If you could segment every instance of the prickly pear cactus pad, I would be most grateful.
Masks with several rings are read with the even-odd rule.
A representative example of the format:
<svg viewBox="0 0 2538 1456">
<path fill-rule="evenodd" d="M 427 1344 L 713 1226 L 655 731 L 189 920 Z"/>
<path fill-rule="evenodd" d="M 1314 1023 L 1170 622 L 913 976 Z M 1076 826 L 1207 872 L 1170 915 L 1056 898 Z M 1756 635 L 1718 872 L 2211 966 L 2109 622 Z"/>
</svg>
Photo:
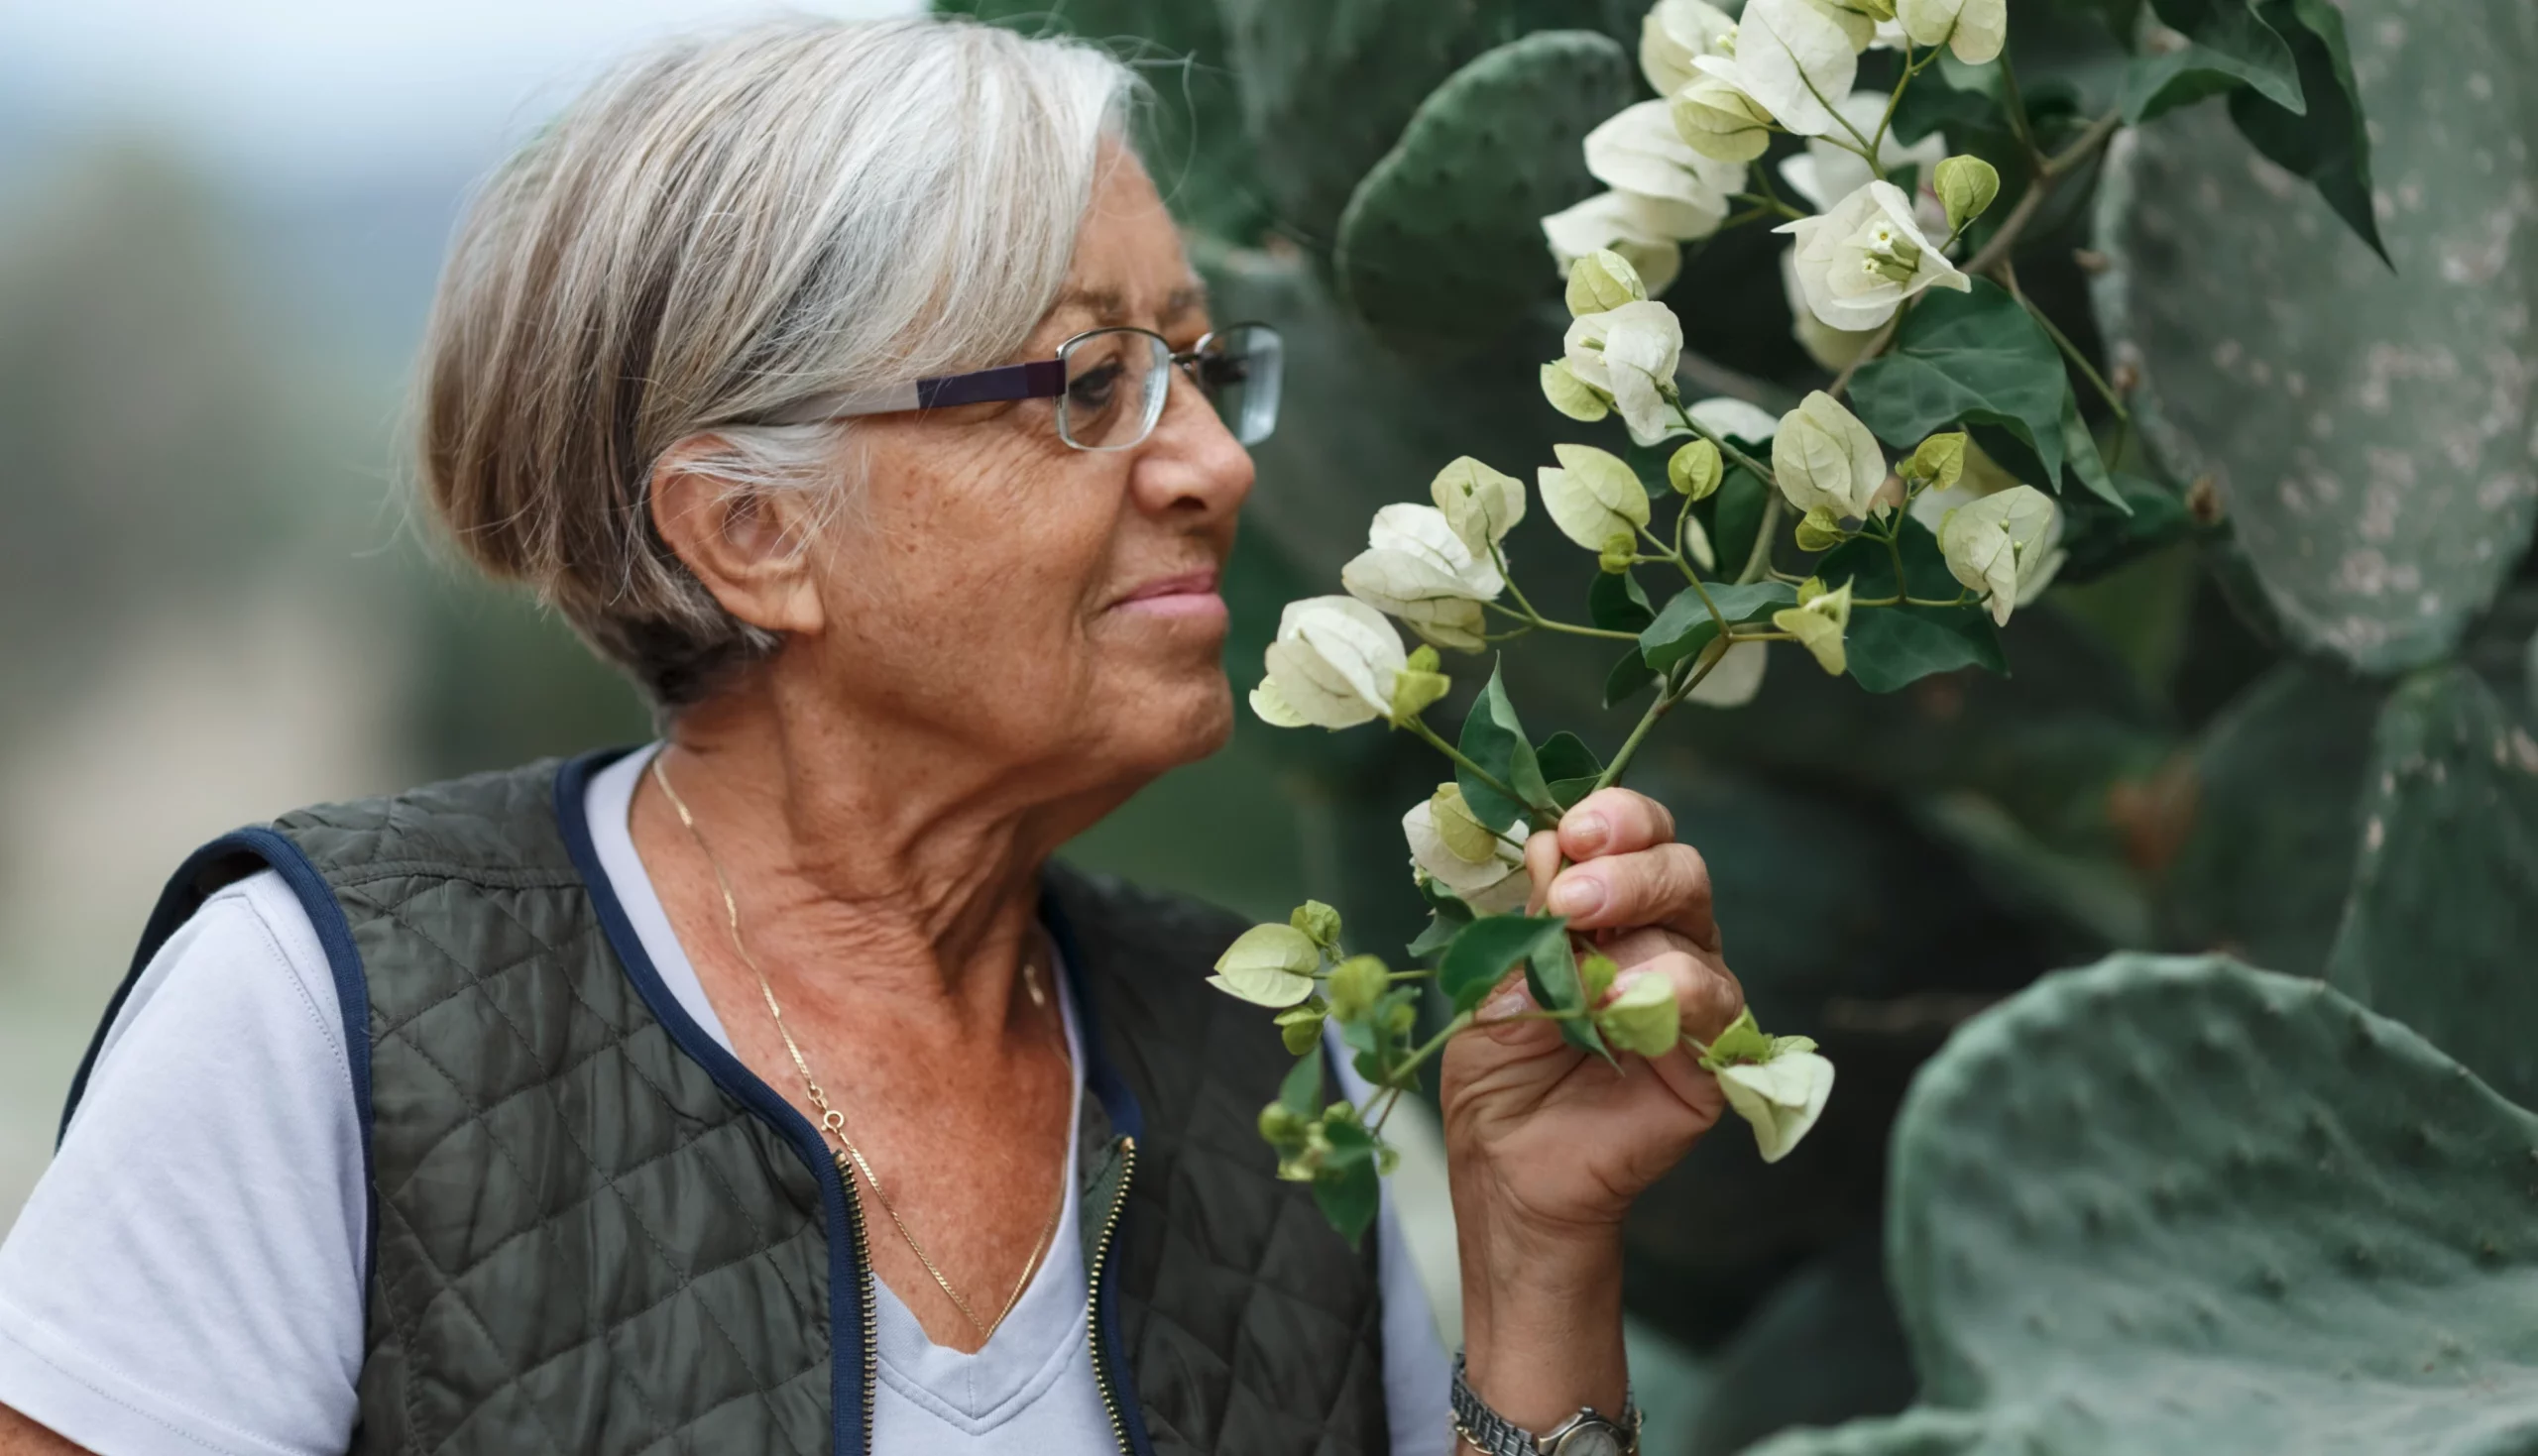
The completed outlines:
<svg viewBox="0 0 2538 1456">
<path fill-rule="evenodd" d="M 2446 1456 L 2538 1450 L 2538 1117 L 2507 1102 L 2407 1028 L 2371 1013 L 2321 983 L 2250 969 L 2230 960 L 2122 954 L 2085 970 L 2058 973 L 1968 1025 L 1922 1071 L 1896 1130 L 1889 1272 L 1922 1382 L 1923 1408 L 1902 1419 L 1786 1435 L 1757 1449 L 1772 1456 L 2034 1451 L 2076 1456 L 2202 1451 Z"/>
<path fill-rule="evenodd" d="M 2343 19 L 2372 135 L 2378 216 L 2393 274 L 2297 177 L 2254 157 L 2216 105 L 2162 119 L 2119 148 L 2100 198 L 2100 245 L 2116 265 L 2100 281 L 2099 314 L 2118 360 L 2142 371 L 2137 411 L 2155 454 L 2181 480 L 2212 476 L 2268 596 L 2295 637 L 2373 671 L 2404 670 L 2444 655 L 2525 551 L 2538 505 L 2532 463 L 2533 294 L 2538 294 L 2538 171 L 2527 78 L 2538 65 L 2538 9 L 2521 0 L 2348 0 Z"/>
<path fill-rule="evenodd" d="M 2538 1105 L 2538 979 L 2528 949 L 2538 938 L 2538 745 L 2476 673 L 2456 665 L 2407 681 L 2379 715 L 2358 830 L 2361 846 L 2354 886 L 2328 971 L 2338 989 L 2412 1027 L 2523 1105 Z"/>
<path fill-rule="evenodd" d="M 1549 30 L 1494 49 L 1462 67 L 1421 105 L 1397 144 L 1357 186 L 1339 225 L 1336 272 L 1343 293 L 1369 325 L 1395 342 L 1448 340 L 1502 332 L 1506 321 L 1556 283 L 1533 220 L 1570 204 L 1596 189 L 1579 154 L 1582 138 L 1632 97 L 1631 63 L 1621 47 L 1601 34 Z"/>
</svg>

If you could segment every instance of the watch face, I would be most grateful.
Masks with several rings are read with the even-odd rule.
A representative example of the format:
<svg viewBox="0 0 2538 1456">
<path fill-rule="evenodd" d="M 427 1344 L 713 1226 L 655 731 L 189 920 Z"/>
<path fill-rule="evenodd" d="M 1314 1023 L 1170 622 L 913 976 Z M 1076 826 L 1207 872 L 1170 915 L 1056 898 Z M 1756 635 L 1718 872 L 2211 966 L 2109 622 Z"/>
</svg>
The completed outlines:
<svg viewBox="0 0 2538 1456">
<path fill-rule="evenodd" d="M 1548 1456 L 1623 1456 L 1625 1449 L 1620 1429 L 1602 1421 L 1584 1422 L 1562 1435 L 1550 1449 Z"/>
</svg>

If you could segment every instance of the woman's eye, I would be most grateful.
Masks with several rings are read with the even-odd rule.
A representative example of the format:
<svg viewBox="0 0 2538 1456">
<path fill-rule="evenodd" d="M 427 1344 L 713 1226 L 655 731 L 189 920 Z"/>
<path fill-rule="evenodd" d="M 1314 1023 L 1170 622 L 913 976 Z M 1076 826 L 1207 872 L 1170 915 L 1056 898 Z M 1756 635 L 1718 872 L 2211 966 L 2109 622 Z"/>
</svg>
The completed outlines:
<svg viewBox="0 0 2538 1456">
<path fill-rule="evenodd" d="M 1109 362 L 1095 366 L 1068 383 L 1069 404 L 1075 408 L 1096 410 L 1106 409 L 1114 397 L 1124 370 L 1117 362 Z"/>
</svg>

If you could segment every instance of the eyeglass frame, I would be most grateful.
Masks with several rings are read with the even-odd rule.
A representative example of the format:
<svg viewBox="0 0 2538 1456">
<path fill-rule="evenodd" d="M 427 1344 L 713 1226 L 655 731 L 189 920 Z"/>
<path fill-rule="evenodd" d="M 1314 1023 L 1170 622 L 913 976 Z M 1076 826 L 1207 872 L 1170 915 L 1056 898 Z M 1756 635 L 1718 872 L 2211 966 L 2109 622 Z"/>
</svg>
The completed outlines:
<svg viewBox="0 0 2538 1456">
<path fill-rule="evenodd" d="M 814 396 L 755 418 L 763 425 L 796 425 L 882 414 L 949 408 L 972 404 L 1062 397 L 1068 389 L 1066 353 L 1087 338 L 1113 333 L 1139 333 L 1164 345 L 1169 366 L 1180 368 L 1205 396 L 1207 390 L 1194 369 L 1209 346 L 1236 329 L 1263 329 L 1283 341 L 1274 325 L 1247 319 L 1209 331 L 1187 351 L 1172 351 L 1169 339 L 1155 330 L 1129 325 L 1107 325 L 1080 332 L 1061 342 L 1052 357 L 860 391 L 843 391 Z M 1059 435 L 1072 448 L 1094 452 L 1130 448 L 1152 436 L 1152 422 L 1142 435 L 1127 445 L 1086 446 Z"/>
</svg>

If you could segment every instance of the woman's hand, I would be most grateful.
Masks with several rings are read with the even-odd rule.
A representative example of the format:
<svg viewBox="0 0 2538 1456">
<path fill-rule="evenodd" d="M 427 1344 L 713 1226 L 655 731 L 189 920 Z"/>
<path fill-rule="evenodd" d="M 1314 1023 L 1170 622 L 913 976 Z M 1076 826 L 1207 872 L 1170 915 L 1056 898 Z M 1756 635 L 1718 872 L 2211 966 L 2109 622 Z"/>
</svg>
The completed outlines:
<svg viewBox="0 0 2538 1456">
<path fill-rule="evenodd" d="M 1621 1223 L 1635 1197 L 1684 1155 L 1725 1109 L 1716 1081 L 1683 1046 L 1656 1059 L 1623 1054 L 1618 1068 L 1569 1045 L 1550 1022 L 1506 1019 L 1534 1007 L 1519 974 L 1482 1003 L 1476 1030 L 1447 1044 L 1442 1073 L 1443 1123 L 1460 1246 L 1469 1379 L 1475 1391 L 1506 1418 L 1545 1432 L 1585 1404 L 1617 1417 L 1626 1378 L 1619 1339 Z M 1673 841 L 1673 818 L 1661 804 L 1624 789 L 1591 794 L 1527 846 L 1536 908 L 1560 915 L 1620 966 L 1613 993 L 1642 976 L 1661 975 L 1673 983 L 1686 1034 L 1706 1043 L 1738 1016 L 1743 992 L 1723 961 L 1706 866 L 1695 849 Z"/>
</svg>

